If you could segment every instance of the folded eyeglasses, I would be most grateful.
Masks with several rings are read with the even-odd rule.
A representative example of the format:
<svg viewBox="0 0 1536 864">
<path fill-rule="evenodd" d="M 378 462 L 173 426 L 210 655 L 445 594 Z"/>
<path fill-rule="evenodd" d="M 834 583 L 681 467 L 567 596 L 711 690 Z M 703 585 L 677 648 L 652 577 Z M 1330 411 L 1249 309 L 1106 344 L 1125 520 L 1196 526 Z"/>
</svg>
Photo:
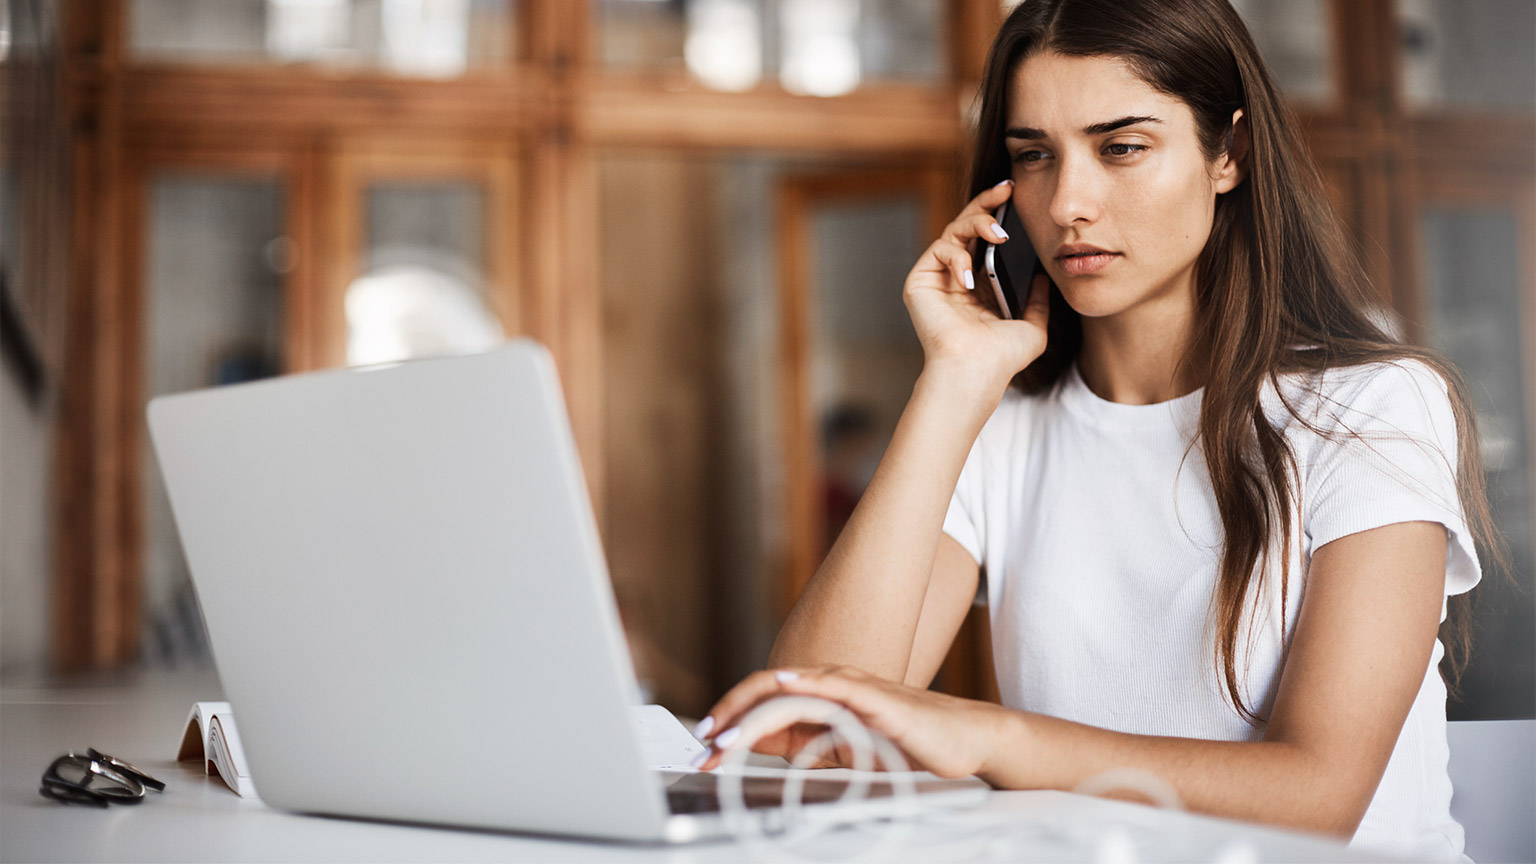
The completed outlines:
<svg viewBox="0 0 1536 864">
<path fill-rule="evenodd" d="M 143 800 L 147 789 L 162 792 L 166 784 L 126 762 L 88 748 L 86 755 L 71 753 L 59 757 L 53 761 L 43 775 L 39 792 L 44 796 L 64 803 L 106 808 L 112 803 L 136 804 Z"/>
</svg>

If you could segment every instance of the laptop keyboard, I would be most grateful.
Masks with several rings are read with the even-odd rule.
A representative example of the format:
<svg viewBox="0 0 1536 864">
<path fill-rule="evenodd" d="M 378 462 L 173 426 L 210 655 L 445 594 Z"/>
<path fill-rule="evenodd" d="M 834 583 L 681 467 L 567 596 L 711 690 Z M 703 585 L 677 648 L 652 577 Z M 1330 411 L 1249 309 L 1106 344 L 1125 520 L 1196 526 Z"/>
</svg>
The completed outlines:
<svg viewBox="0 0 1536 864">
<path fill-rule="evenodd" d="M 705 772 L 682 774 L 666 789 L 669 811 L 674 814 L 703 814 L 719 812 L 718 775 Z M 743 776 L 742 793 L 745 804 L 750 809 L 768 809 L 781 807 L 783 800 L 784 778 L 775 777 Z M 836 801 L 848 787 L 848 781 L 812 778 L 805 781 L 800 801 L 805 804 L 818 804 Z M 868 790 L 868 797 L 889 797 L 891 788 L 887 783 L 873 783 Z"/>
</svg>

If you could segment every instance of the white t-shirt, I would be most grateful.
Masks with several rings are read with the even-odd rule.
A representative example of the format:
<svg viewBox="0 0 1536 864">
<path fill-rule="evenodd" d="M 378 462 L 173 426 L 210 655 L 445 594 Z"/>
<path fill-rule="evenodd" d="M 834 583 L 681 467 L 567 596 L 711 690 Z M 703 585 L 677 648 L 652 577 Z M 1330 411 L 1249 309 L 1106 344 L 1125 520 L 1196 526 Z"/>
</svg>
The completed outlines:
<svg viewBox="0 0 1536 864">
<path fill-rule="evenodd" d="M 1235 712 L 1214 664 L 1214 635 L 1207 622 L 1218 575 L 1222 529 L 1202 450 L 1192 447 L 1203 391 L 1152 406 L 1111 403 L 1091 393 L 1074 366 L 1052 391 L 1030 397 L 1011 390 L 980 433 L 960 476 L 943 528 L 985 568 L 999 689 L 1005 705 L 1122 732 L 1219 740 L 1258 740 L 1264 733 Z M 1325 430 L 1354 430 L 1364 440 L 1320 435 L 1292 418 L 1269 386 L 1262 397 L 1266 415 L 1294 450 L 1300 475 L 1299 531 L 1294 531 L 1282 633 L 1293 636 L 1311 555 L 1319 546 L 1349 534 L 1404 521 L 1436 521 L 1448 528 L 1445 595 L 1469 591 L 1481 577 L 1474 546 L 1464 523 L 1455 484 L 1456 434 L 1445 383 L 1424 364 L 1406 360 L 1330 370 L 1315 388 L 1299 376 L 1283 379 L 1289 400 L 1314 424 Z M 1464 831 L 1451 817 L 1444 686 L 1437 669 L 1444 648 L 1437 639 L 1424 681 L 1353 845 L 1420 859 L 1455 860 L 1463 853 Z M 1268 577 L 1251 648 L 1240 629 L 1237 663 L 1248 707 L 1268 717 L 1283 664 L 1279 566 Z"/>
</svg>

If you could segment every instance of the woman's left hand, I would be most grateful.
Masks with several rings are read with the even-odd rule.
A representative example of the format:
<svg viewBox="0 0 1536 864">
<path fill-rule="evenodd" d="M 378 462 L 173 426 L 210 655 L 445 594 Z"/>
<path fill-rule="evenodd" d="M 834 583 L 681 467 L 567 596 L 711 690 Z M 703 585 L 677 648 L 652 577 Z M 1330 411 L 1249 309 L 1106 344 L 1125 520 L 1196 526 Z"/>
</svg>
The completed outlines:
<svg viewBox="0 0 1536 864">
<path fill-rule="evenodd" d="M 753 718 L 754 729 L 737 726 L 755 706 L 775 697 L 788 695 L 820 697 L 844 705 L 870 729 L 890 739 L 914 763 L 911 767 L 949 778 L 970 776 L 983 770 L 1012 712 L 992 703 L 969 700 L 895 683 L 851 667 L 825 667 L 814 669 L 779 669 L 753 673 L 729 691 L 709 713 L 712 748 L 701 769 L 718 767 L 725 751 L 740 741 L 760 741 L 756 749 L 793 759 L 789 744 L 804 744 L 806 724 L 816 724 L 826 718 L 806 716 L 790 707 L 784 712 L 770 712 Z"/>
</svg>

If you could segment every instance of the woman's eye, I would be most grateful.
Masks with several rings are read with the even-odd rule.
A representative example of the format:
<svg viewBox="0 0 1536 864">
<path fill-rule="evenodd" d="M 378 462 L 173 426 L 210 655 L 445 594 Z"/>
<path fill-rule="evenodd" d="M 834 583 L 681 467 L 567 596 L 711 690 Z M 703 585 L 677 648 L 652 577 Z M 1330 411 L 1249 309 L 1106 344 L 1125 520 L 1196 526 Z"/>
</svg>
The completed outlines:
<svg viewBox="0 0 1536 864">
<path fill-rule="evenodd" d="M 1111 143 L 1105 149 L 1110 156 L 1122 158 L 1132 155 L 1137 152 L 1149 149 L 1144 145 L 1125 143 Z"/>
<path fill-rule="evenodd" d="M 1018 152 L 1014 156 L 1014 161 L 1026 165 L 1034 164 L 1046 158 L 1046 154 L 1042 151 L 1036 150 L 1023 150 Z"/>
</svg>

